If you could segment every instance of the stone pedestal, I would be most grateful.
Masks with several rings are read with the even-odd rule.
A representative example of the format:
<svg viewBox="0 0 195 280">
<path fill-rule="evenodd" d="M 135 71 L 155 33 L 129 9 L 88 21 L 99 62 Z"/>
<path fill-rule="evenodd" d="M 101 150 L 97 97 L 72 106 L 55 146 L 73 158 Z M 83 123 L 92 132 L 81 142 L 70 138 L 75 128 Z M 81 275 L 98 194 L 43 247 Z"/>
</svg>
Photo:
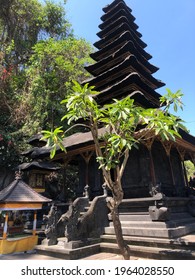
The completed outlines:
<svg viewBox="0 0 195 280">
<path fill-rule="evenodd" d="M 149 214 L 151 218 L 152 221 L 168 221 L 170 218 L 170 213 L 168 208 L 166 207 L 162 207 L 158 208 L 155 206 L 149 206 Z"/>
<path fill-rule="evenodd" d="M 48 239 L 46 238 L 42 240 L 41 244 L 45 246 L 50 246 L 58 244 L 57 243 L 57 239 L 56 238 L 52 238 Z"/>
<path fill-rule="evenodd" d="M 89 238 L 84 240 L 68 241 L 66 237 L 62 237 L 58 238 L 58 243 L 57 245 L 62 247 L 66 249 L 75 249 L 90 245 L 99 243 L 100 241 L 100 239 L 98 238 Z"/>
</svg>

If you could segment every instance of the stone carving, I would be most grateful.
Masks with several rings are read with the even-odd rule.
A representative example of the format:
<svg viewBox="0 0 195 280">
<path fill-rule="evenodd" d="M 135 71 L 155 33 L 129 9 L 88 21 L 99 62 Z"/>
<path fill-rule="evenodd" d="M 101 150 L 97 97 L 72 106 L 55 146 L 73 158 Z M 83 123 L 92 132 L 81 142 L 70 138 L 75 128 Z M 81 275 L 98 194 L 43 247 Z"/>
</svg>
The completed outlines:
<svg viewBox="0 0 195 280">
<path fill-rule="evenodd" d="M 88 186 L 85 187 L 84 197 L 77 198 L 69 207 L 68 211 L 62 215 L 58 221 L 57 225 L 64 228 L 64 235 L 66 239 L 66 242 L 76 241 L 81 240 L 85 240 L 88 238 L 95 238 L 99 236 L 102 232 L 102 228 L 106 225 L 108 210 L 106 204 L 106 200 L 107 192 L 105 186 L 103 186 L 103 195 L 94 198 L 94 199 L 89 206 L 88 191 Z"/>
<path fill-rule="evenodd" d="M 99 238 L 99 237 L 103 232 L 105 226 L 108 226 L 108 215 L 109 209 L 108 209 L 106 200 L 107 196 L 107 192 L 105 187 L 103 187 L 104 191 L 104 193 L 102 196 L 98 196 L 94 198 L 87 212 L 82 215 L 79 219 L 78 221 L 77 228 L 79 235 L 80 239 L 93 238 Z"/>
<path fill-rule="evenodd" d="M 84 188 L 83 196 L 87 198 L 89 198 L 89 185 L 86 185 Z"/>
<path fill-rule="evenodd" d="M 150 206 L 149 209 L 149 214 L 151 218 L 152 221 L 168 221 L 170 217 L 170 213 L 168 208 L 164 206 L 158 208 L 155 204 L 155 206 Z"/>
<path fill-rule="evenodd" d="M 78 234 L 77 229 L 77 225 L 79 214 L 79 212 L 76 206 L 77 205 L 71 204 L 67 212 L 61 216 L 57 223 L 59 227 L 63 227 L 64 231 L 64 236 L 66 237 L 67 241 L 68 242 L 73 240 L 77 240 L 77 236 Z"/>
<path fill-rule="evenodd" d="M 59 213 L 56 206 L 53 203 L 52 205 L 48 214 L 49 215 L 43 215 L 43 221 L 45 221 L 46 222 L 45 233 L 48 245 L 53 245 L 57 244 L 57 236 L 58 238 L 57 229 L 57 222 L 59 217 Z"/>
<path fill-rule="evenodd" d="M 77 228 L 80 215 L 81 212 L 85 211 L 85 207 L 89 206 L 89 200 L 87 196 L 83 197 L 81 197 L 76 199 L 72 204 L 70 204 L 68 211 L 61 216 L 57 223 L 58 228 L 63 228 L 64 234 L 64 235 L 67 239 L 67 242 L 77 240 L 79 236 L 78 228 Z"/>
<path fill-rule="evenodd" d="M 152 184 L 149 185 L 149 189 L 150 191 L 149 192 L 151 196 L 155 196 L 162 193 L 161 187 L 161 183 L 156 184 L 155 186 Z"/>
<path fill-rule="evenodd" d="M 154 221 L 165 221 L 169 220 L 170 216 L 170 212 L 168 208 L 167 206 L 166 208 L 165 200 L 162 200 L 166 197 L 165 196 L 162 192 L 161 185 L 161 183 L 159 183 L 154 186 L 153 184 L 150 184 L 149 188 L 150 190 L 149 192 L 151 196 L 155 199 L 154 202 L 155 205 L 153 206 L 149 206 L 149 214 L 153 222 Z"/>
<path fill-rule="evenodd" d="M 85 243 L 86 244 L 92 240 L 97 240 L 102 233 L 105 226 L 108 226 L 108 210 L 106 202 L 107 192 L 105 184 L 102 186 L 104 195 L 95 197 L 91 203 L 89 203 L 89 195 L 88 190 L 89 186 L 84 187 L 84 197 L 77 198 L 74 202 L 70 204 L 68 210 L 63 215 L 59 216 L 59 212 L 54 204 L 52 205 L 48 215 L 44 215 L 44 220 L 47 222 L 45 232 L 47 239 L 43 242 L 48 245 L 52 245 L 62 243 L 64 247 L 71 248 L 76 248 L 80 246 Z"/>
</svg>

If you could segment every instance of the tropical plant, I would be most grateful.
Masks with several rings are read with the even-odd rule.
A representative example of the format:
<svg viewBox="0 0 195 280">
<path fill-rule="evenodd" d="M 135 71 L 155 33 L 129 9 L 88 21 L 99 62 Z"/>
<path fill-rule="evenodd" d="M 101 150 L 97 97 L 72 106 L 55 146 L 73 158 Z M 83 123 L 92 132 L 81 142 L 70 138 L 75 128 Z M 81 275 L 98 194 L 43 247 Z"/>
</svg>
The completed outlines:
<svg viewBox="0 0 195 280">
<path fill-rule="evenodd" d="M 28 0 L 0 0 L 0 98 L 1 102 L 0 109 L 0 133 L 4 138 L 10 138 L 14 145 L 6 145 L 1 141 L 0 145 L 1 151 L 0 162 L 0 166 L 4 168 L 16 165 L 21 158 L 20 151 L 27 149 L 26 140 L 41 129 L 47 129 L 52 126 L 58 126 L 63 113 L 59 105 L 60 101 L 65 97 L 72 79 L 83 80 L 88 75 L 84 69 L 84 66 L 89 63 L 89 54 L 91 51 L 91 47 L 86 41 L 79 39 L 75 39 L 70 23 L 66 19 L 66 14 L 64 6 L 50 1 Z"/>
</svg>

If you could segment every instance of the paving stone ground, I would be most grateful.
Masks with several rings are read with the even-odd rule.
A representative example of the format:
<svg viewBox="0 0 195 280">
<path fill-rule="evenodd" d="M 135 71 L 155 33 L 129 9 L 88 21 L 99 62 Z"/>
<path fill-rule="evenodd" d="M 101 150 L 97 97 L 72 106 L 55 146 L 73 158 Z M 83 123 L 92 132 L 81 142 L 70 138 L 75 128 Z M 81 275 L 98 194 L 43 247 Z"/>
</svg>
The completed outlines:
<svg viewBox="0 0 195 280">
<path fill-rule="evenodd" d="M 29 252 L 25 253 L 20 253 L 4 255 L 0 255 L 0 260 L 59 260 L 59 259 L 48 256 L 36 254 L 35 252 Z M 123 258 L 121 255 L 109 253 L 102 253 L 104 252 L 100 253 L 83 258 L 81 259 L 84 260 L 123 260 Z M 135 257 L 131 257 L 131 260 L 139 260 L 140 258 Z M 62 260 L 61 258 L 60 260 Z"/>
</svg>

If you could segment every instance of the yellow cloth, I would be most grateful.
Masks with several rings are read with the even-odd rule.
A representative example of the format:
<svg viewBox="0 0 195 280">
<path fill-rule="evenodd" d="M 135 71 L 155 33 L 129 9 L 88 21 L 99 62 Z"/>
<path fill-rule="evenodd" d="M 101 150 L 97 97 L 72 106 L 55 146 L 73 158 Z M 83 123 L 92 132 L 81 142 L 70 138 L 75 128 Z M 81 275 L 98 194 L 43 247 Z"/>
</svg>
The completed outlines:
<svg viewBox="0 0 195 280">
<path fill-rule="evenodd" d="M 22 252 L 26 251 L 33 250 L 33 248 L 37 245 L 38 241 L 38 236 L 29 236 L 27 237 L 11 239 L 0 240 L 0 254 L 11 254 L 17 252 Z"/>
</svg>

